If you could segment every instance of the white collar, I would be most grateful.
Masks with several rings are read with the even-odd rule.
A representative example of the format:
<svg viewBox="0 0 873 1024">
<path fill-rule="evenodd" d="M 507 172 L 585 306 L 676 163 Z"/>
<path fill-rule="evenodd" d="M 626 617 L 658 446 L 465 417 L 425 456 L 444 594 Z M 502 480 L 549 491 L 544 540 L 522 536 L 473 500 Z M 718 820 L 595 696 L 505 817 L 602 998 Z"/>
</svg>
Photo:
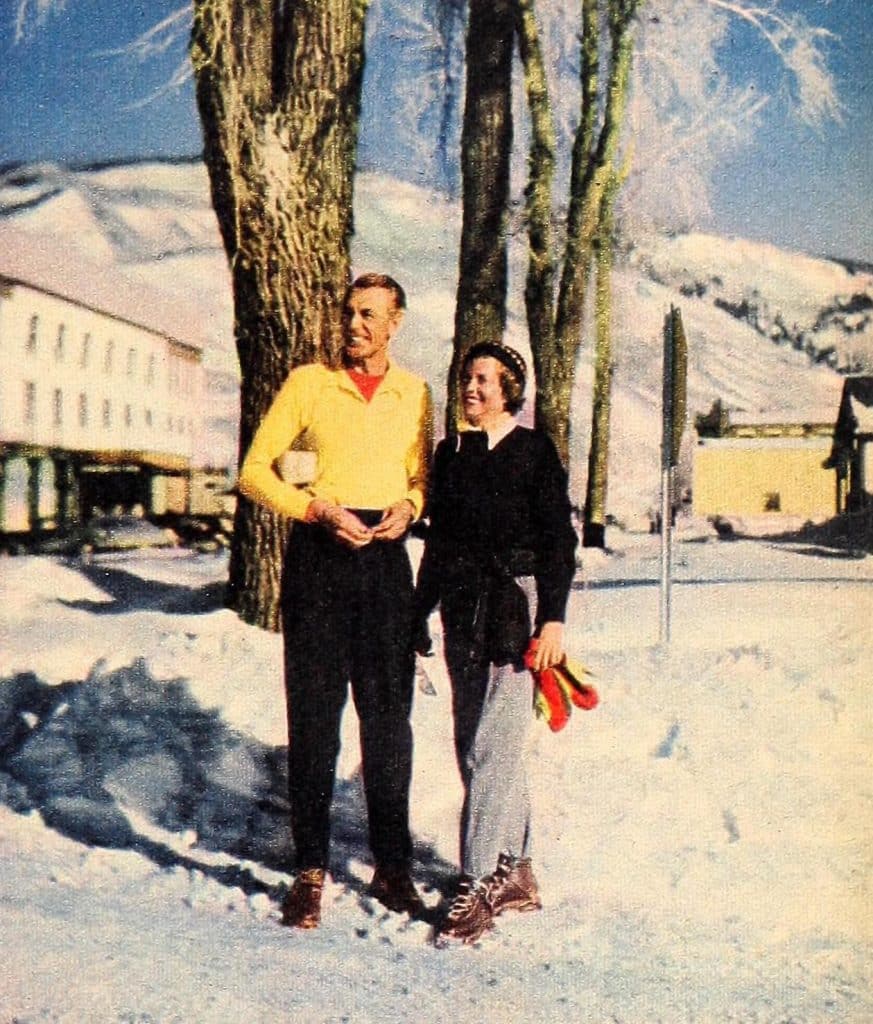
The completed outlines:
<svg viewBox="0 0 873 1024">
<path fill-rule="evenodd" d="M 498 424 L 488 431 L 482 431 L 480 428 L 465 424 L 462 429 L 465 431 L 486 433 L 487 441 L 488 450 L 493 450 L 497 444 L 512 432 L 517 425 L 517 421 L 511 414 L 507 414 Z"/>
</svg>

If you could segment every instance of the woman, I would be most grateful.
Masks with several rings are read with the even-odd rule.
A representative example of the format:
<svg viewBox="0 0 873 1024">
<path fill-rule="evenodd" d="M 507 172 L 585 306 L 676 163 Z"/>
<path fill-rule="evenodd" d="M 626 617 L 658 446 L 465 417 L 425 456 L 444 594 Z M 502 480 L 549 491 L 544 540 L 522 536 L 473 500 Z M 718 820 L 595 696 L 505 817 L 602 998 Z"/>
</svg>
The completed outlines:
<svg viewBox="0 0 873 1024">
<path fill-rule="evenodd" d="M 515 414 L 522 408 L 526 374 L 524 358 L 512 348 L 498 343 L 479 343 L 469 349 L 461 370 L 461 395 L 466 428 L 442 441 L 435 452 L 429 507 L 430 525 L 416 589 L 420 624 L 439 603 L 444 632 L 444 651 L 452 686 L 456 754 L 464 788 L 460 835 L 462 876 L 458 892 L 437 932 L 437 940 L 477 941 L 503 910 L 535 910 L 542 906 L 530 859 L 530 803 L 524 756 L 533 703 L 533 678 L 522 660 L 532 637 L 538 637 L 531 667 L 539 671 L 563 659 L 563 619 L 575 565 L 576 536 L 572 525 L 566 475 L 551 441 L 544 433 L 516 425 Z M 422 653 L 430 646 L 425 624 L 416 648 Z"/>
</svg>

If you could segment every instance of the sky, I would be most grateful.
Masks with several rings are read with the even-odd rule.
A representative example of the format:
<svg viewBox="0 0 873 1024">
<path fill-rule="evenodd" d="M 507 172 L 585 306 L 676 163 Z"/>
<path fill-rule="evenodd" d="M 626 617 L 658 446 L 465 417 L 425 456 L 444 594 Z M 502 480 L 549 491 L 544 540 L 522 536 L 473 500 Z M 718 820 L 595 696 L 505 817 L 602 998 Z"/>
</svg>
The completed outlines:
<svg viewBox="0 0 873 1024">
<path fill-rule="evenodd" d="M 186 58 L 181 42 L 142 62 L 114 51 L 184 5 L 178 0 L 124 3 L 119 0 L 71 0 L 22 42 L 14 42 L 13 0 L 1 0 L 3 20 L 0 47 L 0 165 L 38 160 L 88 162 L 156 156 L 193 156 L 201 150 L 201 139 L 191 80 L 162 92 Z M 727 41 L 728 65 L 738 77 L 751 75 L 761 88 L 776 91 L 752 146 L 717 168 L 712 220 L 699 226 L 716 232 L 768 241 L 817 255 L 833 255 L 873 261 L 873 59 L 873 4 L 868 0 L 783 0 L 783 11 L 796 11 L 835 34 L 827 50 L 843 103 L 843 118 L 814 130 L 793 120 L 765 52 L 738 24 Z M 362 142 L 366 145 L 368 128 L 364 124 Z"/>
</svg>

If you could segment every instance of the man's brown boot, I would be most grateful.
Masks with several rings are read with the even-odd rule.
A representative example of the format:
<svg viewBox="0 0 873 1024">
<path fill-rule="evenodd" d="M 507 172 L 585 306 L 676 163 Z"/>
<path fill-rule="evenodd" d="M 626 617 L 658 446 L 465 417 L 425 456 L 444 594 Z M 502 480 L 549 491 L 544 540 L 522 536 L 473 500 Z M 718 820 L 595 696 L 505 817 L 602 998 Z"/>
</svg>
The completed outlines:
<svg viewBox="0 0 873 1024">
<path fill-rule="evenodd" d="M 414 918 L 420 918 L 425 912 L 425 905 L 415 888 L 407 869 L 403 868 L 383 868 L 377 867 L 367 892 L 391 911 L 408 914 Z"/>
<path fill-rule="evenodd" d="M 282 905 L 282 925 L 304 929 L 313 929 L 319 926 L 321 915 L 321 901 L 325 876 L 325 870 L 321 868 L 309 868 L 299 872 Z"/>
<path fill-rule="evenodd" d="M 517 859 L 503 852 L 499 858 L 497 868 L 493 874 L 484 879 L 486 894 L 492 913 L 495 917 L 504 911 L 512 909 L 526 911 L 541 909 L 542 905 L 539 895 L 538 886 L 532 870 L 530 858 Z"/>
</svg>

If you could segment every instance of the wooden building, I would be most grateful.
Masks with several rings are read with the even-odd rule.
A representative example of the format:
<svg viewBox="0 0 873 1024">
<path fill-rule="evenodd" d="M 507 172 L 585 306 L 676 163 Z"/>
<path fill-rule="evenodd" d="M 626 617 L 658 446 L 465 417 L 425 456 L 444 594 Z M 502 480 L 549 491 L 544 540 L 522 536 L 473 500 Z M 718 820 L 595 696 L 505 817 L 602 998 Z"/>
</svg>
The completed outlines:
<svg viewBox="0 0 873 1024">
<path fill-rule="evenodd" d="M 0 260 L 0 532 L 37 531 L 72 524 L 97 514 L 136 510 L 146 515 L 188 510 L 190 471 L 199 443 L 205 384 L 201 347 L 127 314 L 125 300 L 132 287 L 129 281 L 114 287 L 109 269 L 101 269 L 101 294 L 70 290 L 44 273 L 31 279 L 18 272 L 6 253 Z"/>
<path fill-rule="evenodd" d="M 821 521 L 832 516 L 837 512 L 837 490 L 834 473 L 829 461 L 833 444 L 835 412 L 821 411 L 798 415 L 754 415 L 725 411 L 717 403 L 711 414 L 697 418 L 697 443 L 694 450 L 692 505 L 694 514 L 703 517 L 746 517 L 781 515 Z"/>
</svg>

